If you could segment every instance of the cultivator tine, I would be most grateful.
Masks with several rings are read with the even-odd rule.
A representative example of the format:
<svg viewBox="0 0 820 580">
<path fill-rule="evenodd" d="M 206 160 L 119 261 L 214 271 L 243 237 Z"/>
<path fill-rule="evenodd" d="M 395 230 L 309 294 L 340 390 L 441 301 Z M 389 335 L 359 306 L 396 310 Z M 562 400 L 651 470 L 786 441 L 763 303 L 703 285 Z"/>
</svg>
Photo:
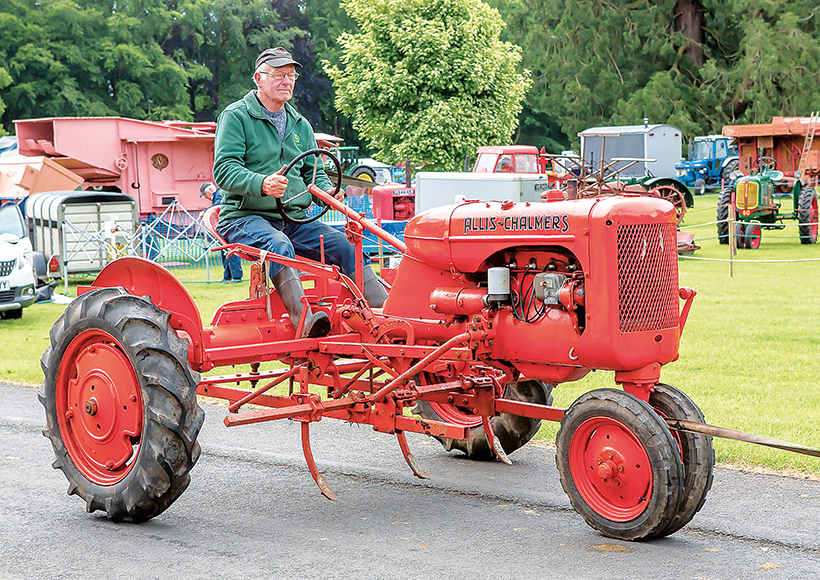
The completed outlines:
<svg viewBox="0 0 820 580">
<path fill-rule="evenodd" d="M 320 489 L 321 494 L 331 501 L 337 501 L 338 499 L 334 492 L 328 486 L 323 476 L 319 472 L 312 453 L 310 445 L 309 432 L 309 422 L 303 422 L 301 426 L 302 444 L 304 455 L 311 475 Z"/>
<path fill-rule="evenodd" d="M 413 472 L 415 476 L 421 479 L 430 479 L 429 475 L 420 465 L 409 449 L 409 448 L 404 431 L 396 431 L 396 435 L 402 452 L 406 462 Z"/>
<path fill-rule="evenodd" d="M 512 465 L 512 461 L 508 457 L 502 447 L 499 440 L 493 431 L 489 418 L 486 416 L 482 416 L 482 422 L 486 436 L 491 448 L 499 460 L 505 464 Z"/>
</svg>

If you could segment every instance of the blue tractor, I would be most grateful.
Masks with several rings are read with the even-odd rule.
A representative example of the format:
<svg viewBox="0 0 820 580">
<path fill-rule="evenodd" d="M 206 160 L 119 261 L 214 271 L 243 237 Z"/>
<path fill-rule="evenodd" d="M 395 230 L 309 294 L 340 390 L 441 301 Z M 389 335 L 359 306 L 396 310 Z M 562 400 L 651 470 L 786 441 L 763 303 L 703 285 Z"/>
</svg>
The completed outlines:
<svg viewBox="0 0 820 580">
<path fill-rule="evenodd" d="M 675 167 L 678 172 L 678 179 L 693 190 L 696 195 L 704 194 L 708 186 L 716 186 L 720 189 L 721 181 L 727 186 L 731 185 L 738 176 L 738 154 L 737 147 L 731 144 L 732 139 L 719 135 L 695 136 L 694 142 L 690 142 L 689 151 L 689 160 L 678 163 Z"/>
</svg>

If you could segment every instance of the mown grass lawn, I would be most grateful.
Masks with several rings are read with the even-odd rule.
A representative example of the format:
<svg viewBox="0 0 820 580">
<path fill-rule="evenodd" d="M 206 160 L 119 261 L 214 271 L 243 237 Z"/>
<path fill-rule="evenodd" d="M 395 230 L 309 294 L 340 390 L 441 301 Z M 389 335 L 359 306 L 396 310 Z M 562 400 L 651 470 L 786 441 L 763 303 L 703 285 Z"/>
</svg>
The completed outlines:
<svg viewBox="0 0 820 580">
<path fill-rule="evenodd" d="M 682 339 L 680 360 L 664 368 L 662 380 L 685 391 L 700 405 L 710 423 L 820 448 L 820 266 L 820 245 L 801 245 L 791 221 L 784 231 L 764 231 L 760 250 L 740 250 L 736 258 L 755 262 L 736 262 L 733 277 L 729 276 L 729 263 L 714 261 L 728 259 L 729 247 L 716 243 L 714 222 L 716 194 L 696 197 L 696 207 L 688 211 L 683 226 L 694 233 L 701 248 L 692 259 L 680 259 L 680 284 L 698 290 Z M 37 304 L 27 309 L 21 320 L 0 320 L 0 379 L 36 384 L 43 380 L 38 360 L 48 344 L 48 329 L 64 308 L 55 304 Z M 726 440 L 715 440 L 718 462 L 749 466 L 760 466 L 790 473 L 798 472 L 820 477 L 820 459 Z M 206 276 L 204 269 L 177 269 L 173 272 L 184 282 L 198 304 L 207 323 L 218 306 L 227 301 L 241 299 L 247 295 L 247 284 L 204 283 Z M 554 392 L 557 405 L 568 406 L 580 394 L 594 388 L 614 386 L 612 373 L 596 372 L 578 382 L 559 386 Z M 537 438 L 553 440 L 558 425 L 550 423 L 544 425 Z M 91 280 L 73 280 L 69 293 L 75 292 L 76 283 L 87 283 Z M 211 278 L 220 278 L 221 271 L 211 269 Z M 786 262 L 782 260 L 812 260 Z"/>
</svg>

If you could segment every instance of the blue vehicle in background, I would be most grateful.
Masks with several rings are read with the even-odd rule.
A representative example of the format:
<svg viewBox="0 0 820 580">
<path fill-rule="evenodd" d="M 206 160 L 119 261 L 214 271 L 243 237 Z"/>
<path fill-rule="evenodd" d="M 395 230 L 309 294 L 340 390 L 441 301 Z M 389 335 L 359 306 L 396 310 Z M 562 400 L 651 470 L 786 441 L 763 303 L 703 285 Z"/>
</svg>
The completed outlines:
<svg viewBox="0 0 820 580">
<path fill-rule="evenodd" d="M 711 185 L 720 188 L 721 180 L 726 185 L 732 185 L 738 176 L 738 154 L 737 147 L 732 144 L 732 138 L 716 135 L 696 136 L 689 146 L 689 160 L 678 163 L 675 167 L 678 173 L 678 179 L 693 190 L 696 195 L 702 195 Z"/>
</svg>

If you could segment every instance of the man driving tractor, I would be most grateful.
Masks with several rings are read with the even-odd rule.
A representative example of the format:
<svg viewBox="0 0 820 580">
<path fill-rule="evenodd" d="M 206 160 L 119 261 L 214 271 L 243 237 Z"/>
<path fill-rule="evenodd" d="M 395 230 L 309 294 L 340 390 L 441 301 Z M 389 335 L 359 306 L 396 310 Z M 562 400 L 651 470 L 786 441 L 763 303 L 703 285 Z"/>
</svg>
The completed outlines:
<svg viewBox="0 0 820 580">
<path fill-rule="evenodd" d="M 317 147 L 314 133 L 308 121 L 290 104 L 300 65 L 282 46 L 263 51 L 256 59 L 253 80 L 256 88 L 226 108 L 219 116 L 216 130 L 213 174 L 217 185 L 224 191 L 217 232 L 229 243 L 240 243 L 290 258 L 297 255 L 314 260 L 320 260 L 320 235 L 324 238 L 325 261 L 340 268 L 342 273 L 352 278 L 355 274 L 354 248 L 343 233 L 319 221 L 297 224 L 285 220 L 278 209 L 277 198 L 288 216 L 301 219 L 314 199 L 307 191 L 307 185 L 313 181 L 322 189 L 333 192 L 330 180 L 315 157 L 308 156 L 295 166 L 288 177 L 284 175 L 286 166 L 303 152 Z M 270 271 L 271 279 L 295 326 L 301 315 L 303 290 L 297 270 L 273 263 Z M 372 307 L 381 307 L 387 296 L 387 292 L 365 257 L 364 278 L 364 295 Z M 326 313 L 307 311 L 302 337 L 315 337 L 327 335 L 331 327 Z M 336 197 L 343 200 L 344 194 L 341 190 Z"/>
</svg>

